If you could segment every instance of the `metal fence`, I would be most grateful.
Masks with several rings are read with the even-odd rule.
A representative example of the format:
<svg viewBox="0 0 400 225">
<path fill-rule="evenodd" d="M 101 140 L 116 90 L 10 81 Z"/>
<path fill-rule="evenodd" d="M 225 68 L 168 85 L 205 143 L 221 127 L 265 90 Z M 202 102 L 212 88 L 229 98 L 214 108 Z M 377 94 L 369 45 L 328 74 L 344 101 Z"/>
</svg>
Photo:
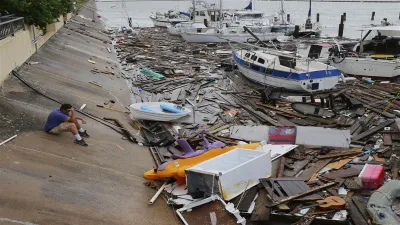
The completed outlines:
<svg viewBox="0 0 400 225">
<path fill-rule="evenodd" d="M 10 16 L 6 16 L 0 17 L 0 40 L 12 35 L 16 32 L 25 28 L 24 22 L 24 18 L 23 17 L 19 17 L 12 15 L 8 15 Z"/>
</svg>

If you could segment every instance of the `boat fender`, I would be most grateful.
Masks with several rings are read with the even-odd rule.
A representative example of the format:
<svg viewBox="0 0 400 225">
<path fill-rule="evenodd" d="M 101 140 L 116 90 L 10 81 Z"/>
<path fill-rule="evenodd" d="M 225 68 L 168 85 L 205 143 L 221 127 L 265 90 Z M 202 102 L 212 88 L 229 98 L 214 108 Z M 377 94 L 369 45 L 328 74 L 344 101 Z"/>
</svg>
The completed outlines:
<svg viewBox="0 0 400 225">
<path fill-rule="evenodd" d="M 185 112 L 175 107 L 164 104 L 162 104 L 160 105 L 161 109 L 162 109 L 168 112 L 175 113 L 183 113 Z"/>
<path fill-rule="evenodd" d="M 392 209 L 392 205 L 394 200 L 400 196 L 400 180 L 391 180 L 385 184 L 380 188 L 373 193 L 370 198 L 367 204 L 367 210 L 369 214 L 373 220 L 374 224 L 383 225 L 393 225 L 400 224 L 400 221 L 397 216 Z"/>
</svg>

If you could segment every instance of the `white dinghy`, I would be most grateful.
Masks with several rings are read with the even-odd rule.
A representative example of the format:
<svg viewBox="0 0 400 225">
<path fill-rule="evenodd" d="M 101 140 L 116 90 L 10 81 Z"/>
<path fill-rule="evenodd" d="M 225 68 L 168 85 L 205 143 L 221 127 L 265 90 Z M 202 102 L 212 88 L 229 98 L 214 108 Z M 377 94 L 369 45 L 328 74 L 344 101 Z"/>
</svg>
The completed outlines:
<svg viewBox="0 0 400 225">
<path fill-rule="evenodd" d="M 143 103 L 137 103 L 130 105 L 130 116 L 132 120 L 141 120 L 164 121 L 169 121 L 176 120 L 183 117 L 187 116 L 192 112 L 189 109 L 180 107 L 174 104 L 166 102 L 147 102 Z"/>
</svg>

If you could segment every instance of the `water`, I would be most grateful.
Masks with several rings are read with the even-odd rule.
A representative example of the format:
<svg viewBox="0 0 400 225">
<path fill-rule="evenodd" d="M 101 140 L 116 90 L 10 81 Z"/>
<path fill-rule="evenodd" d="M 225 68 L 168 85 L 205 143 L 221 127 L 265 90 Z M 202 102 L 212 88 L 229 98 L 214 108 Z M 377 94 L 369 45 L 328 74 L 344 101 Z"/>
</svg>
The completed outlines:
<svg viewBox="0 0 400 225">
<path fill-rule="evenodd" d="M 340 21 L 340 16 L 343 12 L 347 12 L 347 20 L 345 23 L 344 36 L 351 38 L 359 38 L 360 34 L 359 29 L 363 26 L 371 24 L 379 24 L 383 18 L 387 18 L 390 23 L 400 24 L 399 18 L 400 8 L 400 3 L 370 3 L 338 2 L 313 2 L 312 7 L 313 22 L 316 18 L 316 13 L 320 13 L 320 21 L 324 28 L 322 36 L 337 36 L 338 28 Z M 109 0 L 106 2 L 96 2 L 98 14 L 102 16 L 104 24 L 109 27 L 128 26 L 127 17 L 131 17 L 135 26 L 146 27 L 152 26 L 152 22 L 149 18 L 150 13 L 158 11 L 163 12 L 172 9 L 183 11 L 187 11 L 191 5 L 191 1 L 117 1 Z M 290 14 L 292 19 L 297 25 L 305 22 L 308 11 L 308 2 L 298 1 L 285 2 L 285 9 L 286 13 Z M 264 12 L 268 15 L 276 15 L 281 6 L 279 1 L 257 1 L 255 10 Z M 235 8 L 239 9 L 246 7 L 249 1 L 247 0 L 226 0 L 223 2 L 224 8 L 232 9 Z M 375 21 L 370 20 L 372 11 L 376 11 Z M 209 1 L 211 4 L 216 2 Z"/>
</svg>

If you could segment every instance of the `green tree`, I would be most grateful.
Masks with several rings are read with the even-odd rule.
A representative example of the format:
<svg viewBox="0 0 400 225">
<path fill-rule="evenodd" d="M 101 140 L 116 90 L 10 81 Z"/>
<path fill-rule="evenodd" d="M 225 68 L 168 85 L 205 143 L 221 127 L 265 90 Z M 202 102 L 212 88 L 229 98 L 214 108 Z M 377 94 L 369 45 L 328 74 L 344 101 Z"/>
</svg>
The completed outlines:
<svg viewBox="0 0 400 225">
<path fill-rule="evenodd" d="M 25 23 L 37 26 L 45 32 L 47 25 L 56 22 L 60 15 L 65 14 L 72 11 L 73 5 L 71 0 L 0 0 L 0 12 L 4 11 L 24 17 Z"/>
</svg>

